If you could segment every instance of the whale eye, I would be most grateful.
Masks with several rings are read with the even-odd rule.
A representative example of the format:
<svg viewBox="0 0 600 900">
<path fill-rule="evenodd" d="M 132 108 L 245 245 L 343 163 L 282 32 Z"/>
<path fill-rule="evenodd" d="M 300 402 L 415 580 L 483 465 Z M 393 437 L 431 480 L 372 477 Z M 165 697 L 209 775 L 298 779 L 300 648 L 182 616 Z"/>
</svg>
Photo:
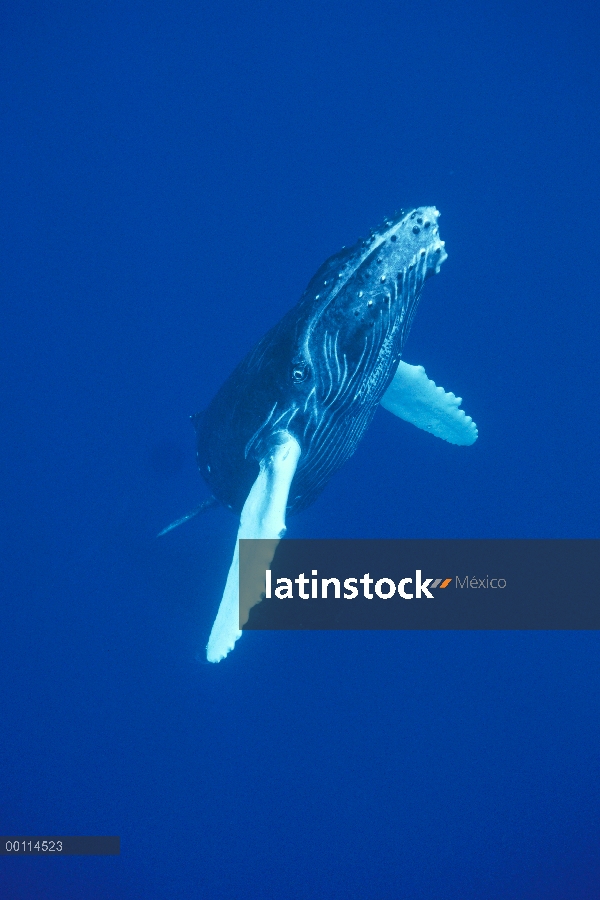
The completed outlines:
<svg viewBox="0 0 600 900">
<path fill-rule="evenodd" d="M 302 383 L 307 379 L 310 372 L 310 367 L 303 363 L 298 363 L 293 365 L 292 372 L 292 381 L 295 383 Z"/>
</svg>

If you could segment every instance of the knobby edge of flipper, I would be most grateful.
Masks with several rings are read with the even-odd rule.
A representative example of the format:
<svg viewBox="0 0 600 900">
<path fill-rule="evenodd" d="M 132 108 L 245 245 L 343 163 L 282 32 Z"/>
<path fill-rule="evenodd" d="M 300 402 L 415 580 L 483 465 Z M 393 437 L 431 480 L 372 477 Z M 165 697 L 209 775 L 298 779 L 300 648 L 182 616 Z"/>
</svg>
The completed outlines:
<svg viewBox="0 0 600 900">
<path fill-rule="evenodd" d="M 477 441 L 478 431 L 474 421 L 460 407 L 462 399 L 436 385 L 426 374 L 425 369 L 421 366 L 414 366 L 400 361 L 392 382 L 380 402 L 383 407 L 397 416 L 434 435 L 456 445 L 469 446 Z"/>
<path fill-rule="evenodd" d="M 270 449 L 260 461 L 259 474 L 250 491 L 242 509 L 233 558 L 228 574 L 224 592 L 207 644 L 207 658 L 209 662 L 219 662 L 228 655 L 241 635 L 241 627 L 247 621 L 250 608 L 262 599 L 261 586 L 264 593 L 264 584 L 259 580 L 249 585 L 250 594 L 246 590 L 242 609 L 240 603 L 239 580 L 239 542 L 243 539 L 259 539 L 266 542 L 261 548 L 259 568 L 264 582 L 264 570 L 269 566 L 280 538 L 286 531 L 285 515 L 290 488 L 301 454 L 300 444 L 292 434 L 282 431 L 273 435 Z"/>
<path fill-rule="evenodd" d="M 175 528 L 181 525 L 202 513 L 203 513 L 219 505 L 219 502 L 213 495 L 203 501 L 190 512 L 171 523 L 157 534 L 157 538 L 163 536 Z"/>
</svg>

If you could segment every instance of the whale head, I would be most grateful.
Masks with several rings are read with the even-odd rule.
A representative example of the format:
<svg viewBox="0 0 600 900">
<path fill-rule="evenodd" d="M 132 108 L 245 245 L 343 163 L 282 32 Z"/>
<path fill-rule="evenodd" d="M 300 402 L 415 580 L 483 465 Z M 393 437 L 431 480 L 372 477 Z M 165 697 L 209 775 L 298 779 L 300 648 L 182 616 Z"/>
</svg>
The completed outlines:
<svg viewBox="0 0 600 900">
<path fill-rule="evenodd" d="M 425 281 L 438 271 L 447 254 L 439 235 L 438 210 L 428 205 L 400 213 L 351 247 L 344 248 L 321 266 L 299 301 L 240 364 L 210 406 L 199 433 L 198 458 L 200 469 L 216 496 L 234 509 L 240 509 L 256 476 L 258 463 L 277 442 L 279 433 L 291 434 L 300 444 L 301 455 L 289 500 L 289 512 L 309 506 L 334 472 L 351 455 L 375 413 L 378 404 L 395 374 Z"/>
</svg>

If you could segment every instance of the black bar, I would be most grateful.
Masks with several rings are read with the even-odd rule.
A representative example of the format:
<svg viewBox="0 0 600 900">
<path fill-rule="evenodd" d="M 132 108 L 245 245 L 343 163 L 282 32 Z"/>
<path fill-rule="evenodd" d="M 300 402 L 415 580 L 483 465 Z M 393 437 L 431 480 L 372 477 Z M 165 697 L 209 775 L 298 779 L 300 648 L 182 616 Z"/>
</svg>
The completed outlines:
<svg viewBox="0 0 600 900">
<path fill-rule="evenodd" d="M 120 837 L 116 836 L 0 836 L 0 855 L 16 857 L 21 856 L 52 857 L 71 855 L 120 855 Z"/>
<path fill-rule="evenodd" d="M 240 600 L 252 590 L 249 617 L 243 629 L 284 629 L 515 630 L 600 630 L 600 539 L 358 540 L 283 540 L 278 543 L 274 554 L 267 554 L 267 542 L 240 540 Z M 376 596 L 371 583 L 372 598 L 367 599 L 359 582 L 357 597 L 334 599 L 331 588 L 326 599 L 322 599 L 322 579 L 337 578 L 342 586 L 347 578 L 359 579 L 367 572 L 374 581 L 382 579 L 381 591 L 397 587 L 388 600 Z M 294 581 L 293 596 L 260 600 L 259 573 L 265 590 L 265 557 L 269 557 L 273 595 L 279 578 Z M 313 569 L 317 570 L 319 598 L 312 598 L 312 586 L 302 588 L 309 598 L 298 597 L 301 587 L 295 581 L 301 573 L 311 580 Z M 430 579 L 429 595 L 415 590 L 421 579 Z M 448 582 L 446 588 L 432 587 L 435 581 Z"/>
</svg>

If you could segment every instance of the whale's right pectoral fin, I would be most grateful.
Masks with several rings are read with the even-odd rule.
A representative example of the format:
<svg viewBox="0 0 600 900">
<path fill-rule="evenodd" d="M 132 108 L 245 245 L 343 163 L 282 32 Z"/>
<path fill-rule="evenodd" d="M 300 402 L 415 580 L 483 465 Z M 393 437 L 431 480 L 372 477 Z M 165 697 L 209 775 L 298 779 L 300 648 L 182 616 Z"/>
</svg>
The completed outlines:
<svg viewBox="0 0 600 900">
<path fill-rule="evenodd" d="M 211 662 L 218 662 L 230 652 L 241 635 L 241 626 L 247 621 L 250 607 L 261 601 L 261 595 L 264 590 L 264 575 L 272 560 L 277 545 L 286 530 L 285 515 L 290 488 L 302 450 L 297 440 L 289 432 L 281 432 L 274 436 L 271 448 L 261 461 L 259 474 L 250 491 L 242 510 L 234 554 L 223 595 L 207 646 L 207 659 Z M 242 605 L 239 594 L 239 539 L 267 539 L 260 548 L 261 560 L 256 559 L 257 583 L 246 585 Z"/>
<path fill-rule="evenodd" d="M 477 428 L 471 417 L 466 415 L 460 407 L 462 400 L 452 393 L 448 393 L 428 378 L 422 366 L 413 366 L 401 361 L 393 380 L 381 401 L 382 406 L 401 418 L 451 443 L 464 446 L 473 444 L 478 436 Z"/>
</svg>

